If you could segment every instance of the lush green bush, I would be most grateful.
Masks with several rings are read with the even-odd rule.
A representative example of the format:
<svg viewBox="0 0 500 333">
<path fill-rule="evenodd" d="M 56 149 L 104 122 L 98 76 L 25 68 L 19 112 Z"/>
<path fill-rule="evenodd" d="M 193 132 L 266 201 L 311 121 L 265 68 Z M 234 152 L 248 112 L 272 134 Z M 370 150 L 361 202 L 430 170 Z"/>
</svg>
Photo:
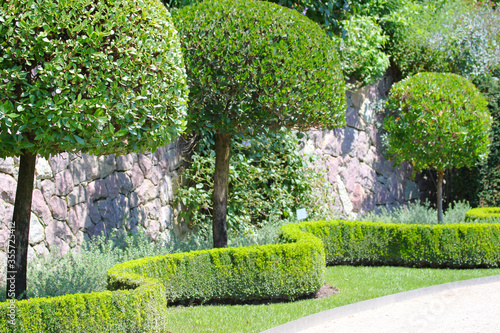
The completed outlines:
<svg viewBox="0 0 500 333">
<path fill-rule="evenodd" d="M 324 221 L 322 222 L 307 222 L 296 224 L 303 230 L 309 232 L 321 239 L 325 247 L 326 260 L 328 264 L 376 265 L 388 265 L 418 267 L 468 268 L 477 267 L 500 267 L 500 224 L 486 224 L 482 223 L 437 225 L 405 224 L 345 221 Z M 283 229 L 293 227 L 286 225 Z"/>
<path fill-rule="evenodd" d="M 473 208 L 466 212 L 465 219 L 468 222 L 473 222 L 480 223 L 484 222 L 489 223 L 496 223 L 500 222 L 500 207 L 483 207 L 479 208 Z"/>
<path fill-rule="evenodd" d="M 50 298 L 38 298 L 20 301 L 12 301 L 0 303 L 0 332 L 10 333 L 33 332 L 55 333 L 60 332 L 76 333 L 85 332 L 99 333 L 104 332 L 141 332 L 150 331 L 156 328 L 155 315 L 159 318 L 166 309 L 165 291 L 163 285 L 150 280 L 133 290 L 117 291 L 107 291 L 96 293 L 77 294 L 61 296 Z"/>
<path fill-rule="evenodd" d="M 297 229 L 287 231 L 283 237 L 288 244 L 277 244 L 197 251 L 145 258 L 118 264 L 108 271 L 108 288 L 112 290 L 135 288 L 149 279 L 160 280 L 165 287 L 166 299 L 170 302 L 184 302 L 228 301 L 237 302 L 253 300 L 276 299 L 292 299 L 315 292 L 323 285 L 325 265 L 323 246 L 317 237 Z"/>
<path fill-rule="evenodd" d="M 233 156 L 230 162 L 229 181 L 228 213 L 227 222 L 228 233 L 233 236 L 239 234 L 247 234 L 254 231 L 270 221 L 294 216 L 296 210 L 303 207 L 309 200 L 311 187 L 309 181 L 309 172 L 306 161 L 297 150 L 297 135 L 286 129 L 273 133 L 265 133 L 241 136 L 232 140 L 231 150 Z M 181 216 L 190 228 L 204 235 L 208 234 L 212 221 L 212 210 L 213 174 L 215 166 L 215 153 L 212 148 L 213 144 L 213 133 L 207 132 L 198 141 L 189 162 L 189 167 L 183 171 L 183 176 L 188 182 L 177 191 L 177 198 L 183 205 L 183 212 Z"/>
</svg>

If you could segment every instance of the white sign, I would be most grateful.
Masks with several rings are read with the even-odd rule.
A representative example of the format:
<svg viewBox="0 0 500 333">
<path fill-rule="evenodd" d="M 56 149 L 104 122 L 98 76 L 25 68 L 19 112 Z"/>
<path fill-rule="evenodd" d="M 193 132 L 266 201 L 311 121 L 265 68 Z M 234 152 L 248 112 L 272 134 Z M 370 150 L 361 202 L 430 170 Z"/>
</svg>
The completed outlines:
<svg viewBox="0 0 500 333">
<path fill-rule="evenodd" d="M 307 218 L 307 212 L 305 208 L 300 208 L 302 209 L 298 209 L 296 213 L 297 214 L 297 218 L 298 220 L 302 220 Z"/>
</svg>

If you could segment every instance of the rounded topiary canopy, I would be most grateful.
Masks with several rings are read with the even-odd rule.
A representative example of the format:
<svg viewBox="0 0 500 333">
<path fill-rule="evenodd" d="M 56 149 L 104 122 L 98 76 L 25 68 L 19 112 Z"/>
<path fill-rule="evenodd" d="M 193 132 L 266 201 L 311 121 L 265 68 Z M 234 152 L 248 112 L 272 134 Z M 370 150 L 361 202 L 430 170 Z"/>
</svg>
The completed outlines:
<svg viewBox="0 0 500 333">
<path fill-rule="evenodd" d="M 386 108 L 394 114 L 384 119 L 384 128 L 387 132 L 388 150 L 398 161 L 408 161 L 412 163 L 417 171 L 425 169 L 433 169 L 439 171 L 454 167 L 472 166 L 487 155 L 488 151 L 489 136 L 492 120 L 487 108 L 487 102 L 474 85 L 467 79 L 454 74 L 442 73 L 419 73 L 392 86 Z"/>
<path fill-rule="evenodd" d="M 195 5 L 185 7 L 174 13 L 174 20 L 181 36 L 181 41 L 186 62 L 190 91 L 189 122 L 193 128 L 212 127 L 218 132 L 230 134 L 241 132 L 250 126 L 255 130 L 266 127 L 291 127 L 302 129 L 313 127 L 335 128 L 344 123 L 345 97 L 345 86 L 335 44 L 318 25 L 296 11 L 269 2 L 249 0 L 208 0 Z"/>
<path fill-rule="evenodd" d="M 126 153 L 130 151 L 153 149 L 176 137 L 183 128 L 187 94 L 184 66 L 178 37 L 169 14 L 161 3 L 155 0 L 109 0 L 105 1 L 85 0 L 8 0 L 1 3 L 0 15 L 0 157 L 21 155 L 23 149 L 46 156 L 63 151 L 79 151 L 97 154 Z"/>
</svg>

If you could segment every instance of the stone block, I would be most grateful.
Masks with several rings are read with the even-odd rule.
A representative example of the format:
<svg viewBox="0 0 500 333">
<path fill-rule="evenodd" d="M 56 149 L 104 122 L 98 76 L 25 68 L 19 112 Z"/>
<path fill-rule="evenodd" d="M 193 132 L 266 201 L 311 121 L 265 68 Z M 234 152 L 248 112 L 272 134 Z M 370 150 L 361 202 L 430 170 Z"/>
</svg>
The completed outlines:
<svg viewBox="0 0 500 333">
<path fill-rule="evenodd" d="M 107 197 L 110 199 L 114 199 L 120 194 L 120 190 L 116 174 L 113 174 L 104 179 L 104 180 L 107 191 Z"/>
<path fill-rule="evenodd" d="M 70 208 L 68 216 L 68 225 L 75 236 L 81 231 L 87 228 L 95 226 L 89 215 L 87 205 L 83 204 L 79 204 Z"/>
<path fill-rule="evenodd" d="M 383 184 L 377 183 L 375 186 L 375 190 L 376 204 L 379 205 L 385 205 L 394 203 L 396 200 L 395 198 Z"/>
<path fill-rule="evenodd" d="M 344 132 L 344 136 L 341 145 L 341 155 L 350 154 L 351 156 L 355 156 L 357 152 L 357 147 L 355 144 L 356 138 L 357 140 L 357 133 L 359 132 L 352 128 L 348 127 L 346 127 Z"/>
<path fill-rule="evenodd" d="M 363 187 L 367 189 L 373 189 L 377 180 L 377 176 L 375 170 L 374 170 L 368 165 L 364 163 L 360 163 L 359 167 L 359 171 L 357 179 L 357 182 Z"/>
<path fill-rule="evenodd" d="M 140 164 L 134 164 L 131 170 L 126 173 L 130 178 L 133 190 L 137 189 L 140 185 L 141 186 L 144 181 L 144 174 L 141 169 L 139 165 Z"/>
<path fill-rule="evenodd" d="M 42 181 L 40 186 L 41 192 L 42 193 L 45 200 L 47 202 L 56 194 L 55 183 L 52 181 L 47 179 Z"/>
<path fill-rule="evenodd" d="M 86 154 L 82 154 L 83 164 L 87 181 L 91 181 L 95 180 L 99 178 L 99 164 L 98 157 L 97 157 L 93 155 Z"/>
<path fill-rule="evenodd" d="M 139 204 L 143 204 L 156 198 L 159 196 L 159 191 L 158 187 L 153 184 L 150 180 L 146 179 L 143 183 L 136 191 L 137 194 L 139 199 Z"/>
<path fill-rule="evenodd" d="M 403 183 L 401 183 L 396 173 L 393 173 L 388 179 L 386 185 L 389 191 L 394 197 L 397 201 L 402 202 L 404 201 L 404 196 L 405 196 Z"/>
<path fill-rule="evenodd" d="M 153 165 L 150 173 L 149 178 L 151 181 L 155 186 L 159 185 L 159 183 L 163 176 L 163 173 L 161 167 L 158 165 L 154 166 Z"/>
<path fill-rule="evenodd" d="M 17 185 L 17 181 L 11 176 L 6 174 L 1 174 L 0 172 L 0 198 L 9 203 L 14 204 Z"/>
<path fill-rule="evenodd" d="M 41 220 L 42 224 L 47 225 L 51 222 L 52 218 L 52 213 L 41 191 L 36 189 L 33 191 L 32 200 L 32 210 Z"/>
<path fill-rule="evenodd" d="M 124 155 L 116 156 L 116 170 L 119 171 L 126 171 L 131 170 L 135 162 L 137 162 L 138 158 L 137 159 L 137 154 L 126 154 L 128 155 Z"/>
<path fill-rule="evenodd" d="M 344 139 L 345 134 L 344 133 L 345 130 L 343 129 L 336 129 L 325 133 L 322 141 L 320 146 L 322 151 L 326 154 L 336 157 L 342 155 L 342 146 Z"/>
<path fill-rule="evenodd" d="M 35 171 L 36 179 L 40 180 L 45 179 L 49 179 L 53 177 L 53 174 L 52 169 L 49 163 L 45 158 L 41 157 L 37 157 Z"/>
<path fill-rule="evenodd" d="M 164 176 L 161 180 L 159 184 L 159 197 L 163 206 L 167 204 L 174 199 L 174 196 L 172 184 L 170 177 L 166 176 Z"/>
<path fill-rule="evenodd" d="M 49 158 L 49 163 L 52 169 L 53 174 L 55 175 L 67 169 L 69 165 L 69 156 L 67 152 L 63 152 L 63 153 L 58 154 Z"/>
<path fill-rule="evenodd" d="M 114 155 L 110 155 L 106 156 L 98 156 L 99 173 L 98 177 L 102 179 L 106 178 L 110 175 L 116 170 L 116 166 L 115 159 Z"/>
<path fill-rule="evenodd" d="M 64 222 L 53 220 L 46 228 L 45 233 L 47 242 L 50 248 L 57 246 L 65 246 L 61 243 L 65 243 L 65 245 L 69 250 L 69 246 L 68 244 L 72 241 L 74 237 L 68 225 Z"/>
<path fill-rule="evenodd" d="M 49 201 L 48 205 L 52 213 L 53 218 L 60 221 L 64 221 L 67 220 L 67 214 L 68 214 L 66 201 L 57 196 L 53 196 Z"/>
<path fill-rule="evenodd" d="M 370 145 L 369 138 L 366 133 L 361 131 L 362 132 L 358 132 L 357 140 L 356 144 L 357 146 L 357 150 L 356 148 L 357 153 L 356 158 L 362 161 L 363 161 L 365 157 L 368 153 L 370 148 Z"/>
<path fill-rule="evenodd" d="M 88 197 L 87 201 L 95 201 L 104 198 L 108 197 L 108 193 L 106 185 L 106 181 L 101 179 L 98 179 L 93 182 L 89 183 L 86 189 L 87 197 Z"/>
<path fill-rule="evenodd" d="M 38 257 L 44 256 L 49 254 L 49 251 L 44 243 L 42 242 L 37 245 L 33 246 L 33 249 L 36 253 Z"/>
<path fill-rule="evenodd" d="M 74 187 L 72 192 L 68 194 L 67 198 L 68 200 L 68 207 L 72 207 L 78 204 L 86 202 L 87 197 L 86 190 L 82 185 L 79 185 Z"/>
<path fill-rule="evenodd" d="M 160 221 L 159 219 L 160 225 L 160 231 L 162 231 L 166 230 L 174 223 L 174 219 L 175 217 L 173 208 L 170 206 L 163 206 L 162 208 L 161 206 L 160 217 Z"/>
<path fill-rule="evenodd" d="M 364 126 L 364 125 L 358 113 L 357 109 L 356 109 L 352 107 L 348 107 L 347 109 L 346 118 L 346 122 L 347 126 L 354 128 L 358 130 L 363 130 Z"/>
<path fill-rule="evenodd" d="M 161 215 L 161 203 L 160 199 L 155 199 L 145 204 L 144 206 L 146 210 L 148 219 L 152 219 L 159 220 Z"/>
<path fill-rule="evenodd" d="M 151 155 L 139 154 L 138 155 L 138 164 L 145 178 L 150 178 L 151 171 L 152 165 Z"/>
<path fill-rule="evenodd" d="M 339 197 L 343 207 L 343 212 L 348 215 L 349 214 L 353 211 L 353 205 L 347 192 L 343 182 L 339 174 L 337 177 L 337 185 Z"/>
<path fill-rule="evenodd" d="M 364 191 L 363 187 L 359 184 L 358 183 L 355 187 L 353 192 L 350 197 L 353 208 L 353 212 L 358 212 L 361 210 L 363 203 L 364 195 Z"/>
<path fill-rule="evenodd" d="M 108 177 L 109 178 L 113 177 L 114 178 L 114 182 L 117 184 L 119 192 L 120 193 L 125 195 L 129 193 L 133 190 L 133 186 L 132 182 L 130 178 L 126 173 L 122 172 L 117 172 Z"/>
<path fill-rule="evenodd" d="M 2 158 L 0 158 L 0 172 L 9 174 L 17 177 L 17 172 L 15 175 L 13 171 L 16 165 L 14 158 L 10 157 L 8 157 L 4 159 Z"/>
<path fill-rule="evenodd" d="M 29 244 L 33 246 L 43 241 L 45 238 L 44 228 L 35 214 L 31 213 L 30 223 L 29 240 Z"/>
<path fill-rule="evenodd" d="M 97 206 L 99 210 L 101 217 L 102 220 L 107 227 L 107 232 L 109 232 L 112 228 L 116 228 L 120 225 L 119 220 L 120 216 L 117 216 L 117 211 L 113 201 L 108 198 L 108 199 L 105 200 L 101 200 L 97 202 Z"/>
<path fill-rule="evenodd" d="M 14 207 L 13 205 L 0 201 L 0 218 L 1 218 L 0 222 L 3 224 L 7 225 L 12 222 Z"/>
<path fill-rule="evenodd" d="M 80 184 L 86 181 L 87 180 L 86 171 L 85 160 L 81 156 L 76 159 L 72 160 L 69 165 L 69 168 L 71 172 L 73 178 L 73 182 L 76 186 L 76 184 Z"/>
<path fill-rule="evenodd" d="M 73 179 L 72 175 L 69 169 L 66 169 L 61 172 L 55 175 L 55 186 L 56 194 L 59 195 L 64 196 L 68 194 L 72 191 L 73 191 L 74 186 Z"/>
</svg>

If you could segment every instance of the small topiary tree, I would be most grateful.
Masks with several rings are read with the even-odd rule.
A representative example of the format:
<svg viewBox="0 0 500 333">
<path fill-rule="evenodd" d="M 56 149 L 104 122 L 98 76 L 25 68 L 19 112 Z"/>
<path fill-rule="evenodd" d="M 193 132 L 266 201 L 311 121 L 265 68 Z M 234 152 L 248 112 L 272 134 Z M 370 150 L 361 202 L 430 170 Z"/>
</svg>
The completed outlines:
<svg viewBox="0 0 500 333">
<path fill-rule="evenodd" d="M 444 170 L 454 167 L 458 168 L 473 165 L 485 158 L 488 152 L 489 136 L 492 120 L 487 108 L 487 102 L 474 85 L 468 80 L 458 75 L 446 73 L 419 73 L 395 84 L 391 89 L 387 103 L 387 110 L 392 113 L 384 119 L 384 125 L 388 142 L 388 152 L 397 162 L 410 161 L 417 172 L 426 169 L 436 170 L 438 175 L 437 186 L 438 223 L 442 222 L 442 190 Z"/>
<path fill-rule="evenodd" d="M 198 4 L 185 7 L 174 13 L 174 20 L 181 36 L 181 41 L 185 57 L 190 90 L 188 120 L 189 127 L 196 131 L 206 127 L 216 132 L 215 139 L 216 161 L 214 177 L 213 208 L 213 234 L 215 247 L 224 247 L 227 243 L 226 219 L 229 166 L 231 139 L 234 135 L 248 131 L 259 132 L 265 129 L 278 129 L 282 127 L 301 129 L 316 127 L 336 128 L 344 123 L 345 87 L 334 43 L 318 25 L 297 12 L 274 4 L 253 0 L 247 1 L 209 0 Z"/>
<path fill-rule="evenodd" d="M 184 66 L 178 37 L 169 14 L 161 3 L 155 0 L 109 0 L 105 1 L 87 0 L 6 0 L 0 7 L 0 153 L 0 157 L 20 156 L 20 166 L 6 270 L 17 272 L 7 280 L 15 282 L 15 292 L 7 288 L 7 298 L 21 298 L 26 288 L 26 269 L 31 207 L 36 155 L 47 156 L 65 151 L 78 151 L 95 154 L 119 154 L 156 148 L 177 137 L 184 128 L 187 92 Z"/>
</svg>

